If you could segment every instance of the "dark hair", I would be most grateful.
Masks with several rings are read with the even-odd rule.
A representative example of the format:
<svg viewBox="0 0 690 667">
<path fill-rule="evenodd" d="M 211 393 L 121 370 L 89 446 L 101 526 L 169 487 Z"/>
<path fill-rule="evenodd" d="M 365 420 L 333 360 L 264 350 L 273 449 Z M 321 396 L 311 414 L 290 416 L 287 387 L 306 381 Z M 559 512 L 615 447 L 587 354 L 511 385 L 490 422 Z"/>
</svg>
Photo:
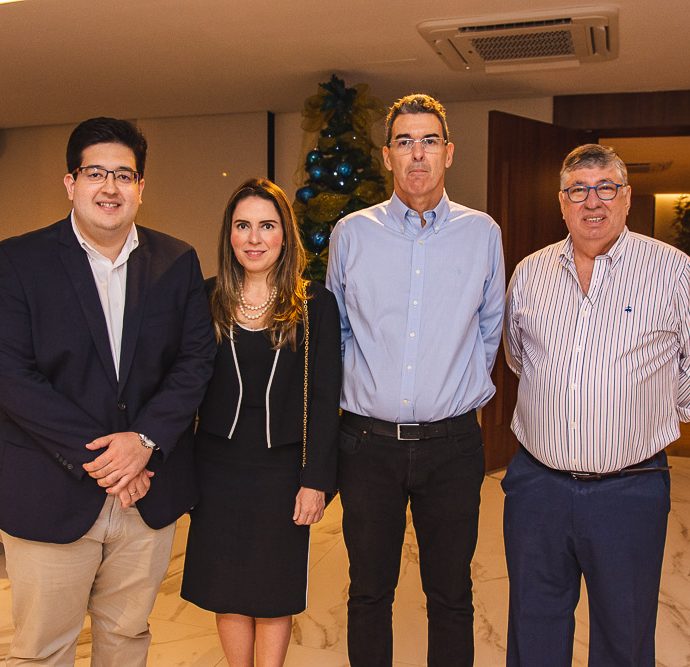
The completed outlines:
<svg viewBox="0 0 690 667">
<path fill-rule="evenodd" d="M 283 229 L 283 246 L 280 255 L 269 276 L 269 284 L 277 288 L 277 296 L 274 304 L 267 314 L 269 332 L 272 344 L 277 348 L 289 343 L 294 350 L 296 345 L 296 324 L 303 319 L 303 301 L 307 299 L 306 282 L 302 277 L 306 264 L 306 254 L 302 244 L 298 226 L 293 210 L 284 191 L 270 180 L 262 178 L 253 178 L 240 185 L 231 196 L 226 206 L 219 237 L 218 254 L 218 273 L 215 287 L 210 298 L 211 312 L 217 339 L 231 335 L 239 302 L 240 286 L 244 278 L 244 269 L 235 256 L 231 243 L 232 221 L 234 212 L 239 202 L 250 197 L 257 197 L 271 202 L 277 210 Z"/>
<path fill-rule="evenodd" d="M 625 163 L 615 152 L 611 147 L 598 144 L 594 144 L 590 143 L 579 146 L 570 152 L 565 158 L 562 164 L 560 175 L 560 188 L 564 187 L 567 175 L 571 172 L 578 169 L 598 167 L 600 168 L 615 167 L 618 172 L 622 184 L 627 186 L 627 169 Z"/>
<path fill-rule="evenodd" d="M 131 149 L 135 157 L 136 170 L 143 178 L 147 149 L 147 141 L 139 129 L 129 121 L 105 117 L 99 117 L 86 120 L 79 124 L 72 132 L 67 145 L 66 158 L 68 174 L 74 172 L 81 164 L 83 151 L 92 145 L 104 143 L 115 143 L 123 145 Z"/>
<path fill-rule="evenodd" d="M 392 128 L 394 121 L 398 115 L 405 114 L 412 114 L 429 113 L 435 115 L 441 123 L 444 140 L 449 141 L 449 135 L 446 117 L 446 111 L 442 104 L 432 97 L 426 94 L 417 93 L 408 95 L 396 101 L 390 109 L 386 118 L 385 126 L 386 134 L 386 145 L 389 146 L 392 138 Z"/>
</svg>

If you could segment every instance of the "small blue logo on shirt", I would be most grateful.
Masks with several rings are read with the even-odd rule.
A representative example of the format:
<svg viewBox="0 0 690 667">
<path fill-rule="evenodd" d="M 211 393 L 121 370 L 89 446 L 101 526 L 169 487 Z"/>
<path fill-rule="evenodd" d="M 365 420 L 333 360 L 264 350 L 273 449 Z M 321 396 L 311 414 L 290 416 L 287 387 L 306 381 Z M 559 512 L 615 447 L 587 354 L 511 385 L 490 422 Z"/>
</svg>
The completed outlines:
<svg viewBox="0 0 690 667">
<path fill-rule="evenodd" d="M 632 307 L 629 305 L 624 309 L 626 313 L 631 313 L 632 311 Z"/>
</svg>

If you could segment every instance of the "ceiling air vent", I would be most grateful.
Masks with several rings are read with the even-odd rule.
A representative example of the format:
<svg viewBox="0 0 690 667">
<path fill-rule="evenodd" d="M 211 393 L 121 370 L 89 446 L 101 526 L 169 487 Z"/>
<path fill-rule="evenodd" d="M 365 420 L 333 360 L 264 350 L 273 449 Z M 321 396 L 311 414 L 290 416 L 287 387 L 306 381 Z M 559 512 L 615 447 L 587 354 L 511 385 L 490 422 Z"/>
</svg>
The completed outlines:
<svg viewBox="0 0 690 667">
<path fill-rule="evenodd" d="M 451 69 L 495 73 L 518 70 L 576 66 L 581 63 L 602 61 L 615 58 L 618 53 L 618 9 L 613 7 L 593 8 L 563 9 L 467 19 L 449 19 L 423 22 L 417 26 L 420 33 Z"/>
</svg>

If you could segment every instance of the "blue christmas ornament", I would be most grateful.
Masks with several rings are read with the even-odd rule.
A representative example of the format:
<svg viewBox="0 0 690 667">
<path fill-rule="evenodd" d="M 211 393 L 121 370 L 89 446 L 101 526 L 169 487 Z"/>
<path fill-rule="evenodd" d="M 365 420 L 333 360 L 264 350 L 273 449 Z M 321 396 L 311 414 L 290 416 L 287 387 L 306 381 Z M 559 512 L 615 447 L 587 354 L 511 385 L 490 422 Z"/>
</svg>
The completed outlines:
<svg viewBox="0 0 690 667">
<path fill-rule="evenodd" d="M 352 172 L 352 166 L 347 162 L 341 162 L 337 167 L 337 171 L 339 175 L 345 177 L 349 176 Z"/>
<path fill-rule="evenodd" d="M 315 254 L 319 254 L 326 246 L 328 243 L 328 235 L 321 230 L 315 232 L 310 235 L 311 246 Z"/>
<path fill-rule="evenodd" d="M 320 159 L 322 155 L 319 150 L 314 149 L 307 154 L 306 160 L 308 165 L 313 165 L 317 163 Z"/>
<path fill-rule="evenodd" d="M 323 170 L 321 167 L 315 166 L 309 169 L 309 173 L 312 179 L 316 181 L 320 180 L 323 176 Z"/>
<path fill-rule="evenodd" d="M 305 186 L 298 189 L 296 193 L 298 200 L 305 204 L 313 197 L 316 195 L 314 189 L 308 186 Z"/>
</svg>

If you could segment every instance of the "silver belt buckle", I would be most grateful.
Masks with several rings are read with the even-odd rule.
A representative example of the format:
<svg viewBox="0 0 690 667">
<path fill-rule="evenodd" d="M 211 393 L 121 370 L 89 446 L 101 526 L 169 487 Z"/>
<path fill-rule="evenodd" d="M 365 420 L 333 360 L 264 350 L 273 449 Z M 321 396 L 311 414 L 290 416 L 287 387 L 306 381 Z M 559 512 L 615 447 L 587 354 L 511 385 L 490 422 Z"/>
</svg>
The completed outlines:
<svg viewBox="0 0 690 667">
<path fill-rule="evenodd" d="M 580 481 L 586 481 L 599 480 L 603 478 L 601 474 L 588 472 L 570 471 L 570 476 L 574 479 Z"/>
<path fill-rule="evenodd" d="M 401 427 L 418 427 L 421 425 L 418 423 L 405 423 L 401 424 L 396 424 L 397 430 L 397 440 L 406 440 L 410 441 L 417 440 L 421 439 L 418 437 L 403 437 L 401 434 Z"/>
</svg>

